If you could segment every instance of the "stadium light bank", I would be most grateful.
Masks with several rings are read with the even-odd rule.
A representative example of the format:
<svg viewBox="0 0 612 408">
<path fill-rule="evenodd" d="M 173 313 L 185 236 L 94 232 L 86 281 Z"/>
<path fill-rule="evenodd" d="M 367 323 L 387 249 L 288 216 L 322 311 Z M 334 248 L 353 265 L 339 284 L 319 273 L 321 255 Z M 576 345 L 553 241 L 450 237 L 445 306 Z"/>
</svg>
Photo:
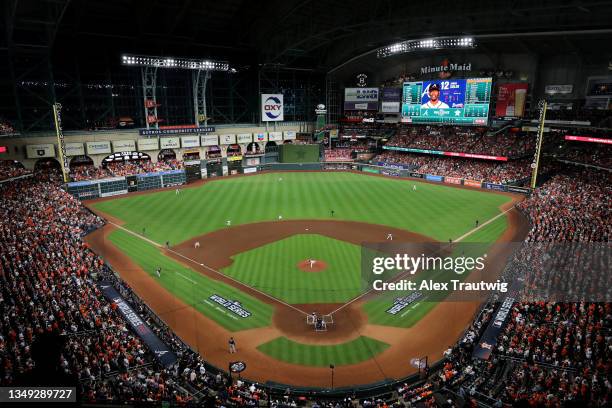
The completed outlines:
<svg viewBox="0 0 612 408">
<path fill-rule="evenodd" d="M 423 50 L 456 49 L 476 48 L 476 43 L 473 37 L 445 37 L 443 38 L 423 39 L 402 41 L 391 45 L 379 48 L 376 52 L 377 58 L 384 58 L 395 55 Z"/>
<path fill-rule="evenodd" d="M 151 67 L 173 69 L 179 69 L 228 72 L 236 72 L 234 68 L 230 68 L 228 61 L 216 61 L 208 59 L 194 59 L 167 57 L 137 55 L 123 54 L 121 58 L 122 65 L 138 67 Z"/>
</svg>

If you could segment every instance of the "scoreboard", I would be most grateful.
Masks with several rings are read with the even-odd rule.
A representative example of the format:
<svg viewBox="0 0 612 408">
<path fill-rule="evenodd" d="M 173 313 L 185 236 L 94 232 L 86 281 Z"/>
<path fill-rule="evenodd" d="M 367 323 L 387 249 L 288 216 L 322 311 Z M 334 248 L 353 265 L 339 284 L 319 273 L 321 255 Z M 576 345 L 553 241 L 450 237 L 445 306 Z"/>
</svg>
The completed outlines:
<svg viewBox="0 0 612 408">
<path fill-rule="evenodd" d="M 486 125 L 488 121 L 488 116 L 491 92 L 492 78 L 469 78 L 467 79 L 441 80 L 432 80 L 416 82 L 405 82 L 403 86 L 402 109 L 402 121 L 410 123 L 425 123 L 471 125 Z"/>
</svg>

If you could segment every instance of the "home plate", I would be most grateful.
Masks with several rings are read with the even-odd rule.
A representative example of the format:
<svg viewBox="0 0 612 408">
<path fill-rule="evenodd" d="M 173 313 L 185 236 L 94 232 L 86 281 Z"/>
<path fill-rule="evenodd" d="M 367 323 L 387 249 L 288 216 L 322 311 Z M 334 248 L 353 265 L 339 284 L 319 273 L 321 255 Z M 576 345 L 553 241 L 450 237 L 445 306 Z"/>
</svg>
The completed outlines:
<svg viewBox="0 0 612 408">
<path fill-rule="evenodd" d="M 307 231 L 310 229 L 308 228 L 304 229 Z"/>
<path fill-rule="evenodd" d="M 204 266 L 204 264 L 202 263 L 199 265 Z"/>
</svg>

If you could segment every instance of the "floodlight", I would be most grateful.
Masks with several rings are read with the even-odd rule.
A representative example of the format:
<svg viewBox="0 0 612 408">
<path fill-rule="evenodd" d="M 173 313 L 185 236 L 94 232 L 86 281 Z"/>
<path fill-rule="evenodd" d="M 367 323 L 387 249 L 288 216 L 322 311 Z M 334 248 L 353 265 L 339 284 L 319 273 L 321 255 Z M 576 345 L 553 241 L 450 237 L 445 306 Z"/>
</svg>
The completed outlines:
<svg viewBox="0 0 612 408">
<path fill-rule="evenodd" d="M 151 67 L 173 69 L 206 70 L 204 71 L 229 71 L 230 69 L 228 62 L 224 61 L 215 61 L 207 59 L 203 60 L 197 59 L 178 58 L 172 57 L 158 57 L 150 56 L 130 55 L 126 54 L 121 57 L 122 64 L 128 66 Z"/>
<path fill-rule="evenodd" d="M 442 49 L 465 48 L 475 48 L 475 40 L 471 37 L 444 37 L 442 38 L 437 38 L 413 40 L 409 40 L 397 43 L 387 46 L 379 48 L 376 52 L 378 58 L 383 58 L 399 54 L 411 52 L 421 49 Z"/>
</svg>

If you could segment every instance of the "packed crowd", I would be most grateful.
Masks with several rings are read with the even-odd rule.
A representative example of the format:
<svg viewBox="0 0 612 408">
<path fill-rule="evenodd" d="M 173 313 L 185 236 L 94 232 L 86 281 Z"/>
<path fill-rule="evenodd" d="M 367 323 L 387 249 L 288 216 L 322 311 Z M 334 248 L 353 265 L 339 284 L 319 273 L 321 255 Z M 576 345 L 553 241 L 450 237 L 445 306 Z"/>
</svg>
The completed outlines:
<svg viewBox="0 0 612 408">
<path fill-rule="evenodd" d="M 100 179 L 110 177 L 118 177 L 146 173 L 182 169 L 184 163 L 175 159 L 168 160 L 160 161 L 154 163 L 148 160 L 110 162 L 100 167 L 96 167 L 90 164 L 79 165 L 71 167 L 70 172 L 70 176 L 73 181 Z"/>
<path fill-rule="evenodd" d="M 505 131 L 497 135 L 489 136 L 486 128 L 470 128 L 453 126 L 449 127 L 424 126 L 400 127 L 397 133 L 386 145 L 420 149 L 445 151 L 509 157 L 520 157 L 533 152 L 535 145 L 535 137 L 529 134 Z"/>
<path fill-rule="evenodd" d="M 612 395 L 612 384 L 610 380 L 612 355 L 612 303 L 577 302 L 567 303 L 550 301 L 545 299 L 514 303 L 507 321 L 488 360 L 473 359 L 472 352 L 484 330 L 490 322 L 496 306 L 496 298 L 486 305 L 458 345 L 446 351 L 444 368 L 436 376 L 439 386 L 453 388 L 462 399 L 474 399 L 491 406 L 513 405 L 557 407 L 564 406 L 609 406 Z M 532 227 L 526 240 L 531 245 L 549 241 L 556 244 L 568 242 L 588 243 L 609 242 L 612 231 L 611 216 L 611 181 L 609 172 L 584 169 L 577 167 L 563 171 L 549 180 L 518 206 L 530 219 Z M 609 282 L 609 271 L 605 270 L 605 280 Z M 527 275 L 516 276 L 522 280 Z"/>
<path fill-rule="evenodd" d="M 0 180 L 3 180 L 11 178 L 20 176 L 31 173 L 31 170 L 25 169 L 21 163 L 11 160 L 0 160 Z"/>
<path fill-rule="evenodd" d="M 58 175 L 39 175 L 35 178 L 14 181 L 5 186 L 0 194 L 1 237 L 0 244 L 0 385 L 31 384 L 33 380 L 55 381 L 77 386 L 81 400 L 92 403 L 159 403 L 163 401 L 183 405 L 254 405 L 268 397 L 259 386 L 240 382 L 230 382 L 226 376 L 209 370 L 200 356 L 189 349 L 88 247 L 81 237 L 104 224 L 102 220 L 85 209 L 79 202 L 60 188 Z M 128 327 L 114 305 L 106 300 L 96 283 L 102 280 L 111 282 L 151 328 L 178 355 L 177 363 L 167 367 L 161 365 L 138 337 Z"/>
<path fill-rule="evenodd" d="M 577 242 L 608 242 L 612 237 L 612 175 L 606 171 L 584 170 L 575 170 L 568 174 L 557 174 L 543 186 L 533 192 L 529 198 L 517 205 L 530 217 L 532 227 L 526 241 Z"/>
<path fill-rule="evenodd" d="M 352 148 L 336 148 L 332 149 L 324 149 L 324 161 L 348 161 L 353 159 L 351 157 L 353 150 Z"/>
<path fill-rule="evenodd" d="M 606 145 L 596 144 L 593 146 L 588 146 L 578 149 L 571 149 L 563 153 L 561 159 L 579 163 L 586 164 L 612 169 L 612 145 Z"/>
<path fill-rule="evenodd" d="M 526 159 L 514 160 L 505 162 L 501 161 L 477 160 L 472 159 L 404 153 L 399 152 L 385 151 L 373 160 L 377 162 L 385 162 L 409 165 L 413 171 L 425 174 L 429 174 L 462 178 L 478 181 L 483 181 L 495 183 L 504 184 L 524 179 L 530 175 L 530 161 Z"/>
</svg>

